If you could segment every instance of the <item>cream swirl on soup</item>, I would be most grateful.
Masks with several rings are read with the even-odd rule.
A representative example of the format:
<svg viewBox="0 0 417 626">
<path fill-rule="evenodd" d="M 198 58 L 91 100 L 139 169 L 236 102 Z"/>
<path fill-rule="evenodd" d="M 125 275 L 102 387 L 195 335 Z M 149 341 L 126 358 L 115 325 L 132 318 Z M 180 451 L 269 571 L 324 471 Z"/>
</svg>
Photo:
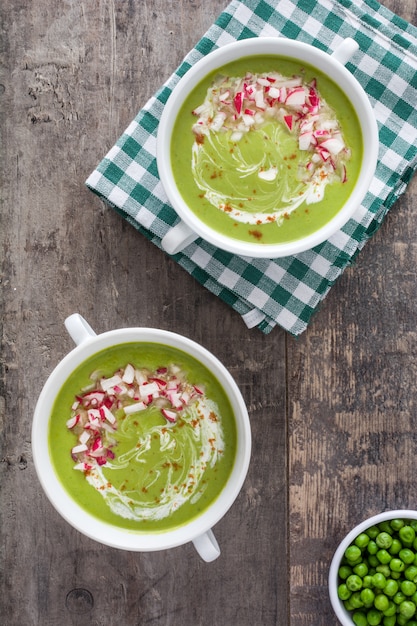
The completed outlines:
<svg viewBox="0 0 417 626">
<path fill-rule="evenodd" d="M 207 92 L 204 102 L 192 111 L 198 119 L 193 126 L 195 140 L 192 149 L 192 171 L 197 185 L 209 202 L 237 221 L 250 224 L 282 223 L 283 219 L 303 203 L 309 205 L 322 201 L 327 185 L 337 181 L 344 183 L 347 179 L 346 166 L 352 152 L 345 142 L 336 114 L 319 93 L 315 78 L 306 84 L 301 76 L 286 77 L 276 72 L 248 73 L 243 77 L 217 77 Z"/>
<path fill-rule="evenodd" d="M 93 387 L 78 395 L 72 407 L 72 415 L 66 426 L 78 438 L 71 452 L 75 463 L 74 468 L 85 473 L 86 480 L 103 498 L 114 514 L 135 521 L 155 521 L 168 517 L 186 502 L 197 503 L 207 487 L 206 472 L 213 469 L 224 453 L 224 441 L 221 415 L 218 405 L 206 396 L 203 388 L 190 383 L 182 371 L 175 364 L 153 371 L 135 368 L 130 364 L 109 377 L 97 379 Z"/>
</svg>

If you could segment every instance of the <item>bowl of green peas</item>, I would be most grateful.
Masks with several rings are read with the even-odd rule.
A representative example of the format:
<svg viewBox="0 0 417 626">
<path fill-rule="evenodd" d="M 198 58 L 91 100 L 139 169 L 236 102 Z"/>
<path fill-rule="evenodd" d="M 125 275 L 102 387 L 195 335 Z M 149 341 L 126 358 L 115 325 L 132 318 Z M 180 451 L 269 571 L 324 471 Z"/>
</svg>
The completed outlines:
<svg viewBox="0 0 417 626">
<path fill-rule="evenodd" d="M 329 573 L 329 593 L 332 606 L 342 626 L 417 626 L 417 511 L 407 510 L 394 510 L 384 512 L 365 520 L 348 533 L 337 549 L 332 560 Z"/>
</svg>

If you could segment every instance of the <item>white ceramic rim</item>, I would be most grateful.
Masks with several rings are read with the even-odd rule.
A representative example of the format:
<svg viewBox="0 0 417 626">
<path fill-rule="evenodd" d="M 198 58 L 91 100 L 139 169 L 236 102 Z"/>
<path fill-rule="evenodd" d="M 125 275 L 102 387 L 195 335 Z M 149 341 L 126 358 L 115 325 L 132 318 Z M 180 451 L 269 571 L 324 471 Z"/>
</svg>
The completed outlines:
<svg viewBox="0 0 417 626">
<path fill-rule="evenodd" d="M 334 59 L 327 53 L 309 44 L 280 37 L 258 37 L 238 41 L 222 46 L 201 59 L 187 71 L 174 88 L 164 108 L 159 125 L 157 137 L 157 163 L 159 175 L 169 200 L 176 212 L 190 228 L 203 238 L 217 247 L 242 256 L 253 257 L 276 258 L 287 256 L 309 249 L 325 241 L 345 224 L 359 207 L 370 186 L 376 167 L 379 146 L 378 127 L 369 99 L 360 84 L 342 63 Z M 363 137 L 369 136 L 369 141 L 364 141 L 364 152 L 358 182 L 344 206 L 334 218 L 317 231 L 306 237 L 297 241 L 280 244 L 259 244 L 239 241 L 228 237 L 214 230 L 200 221 L 186 205 L 176 187 L 170 164 L 170 140 L 172 129 L 180 107 L 191 90 L 211 71 L 241 57 L 262 54 L 273 54 L 291 57 L 316 67 L 326 74 L 346 92 L 358 115 L 361 125 Z"/>
<path fill-rule="evenodd" d="M 32 449 L 35 469 L 44 492 L 56 510 L 69 524 L 88 537 L 109 546 L 132 551 L 152 551 L 166 549 L 187 543 L 211 529 L 225 514 L 238 496 L 245 479 L 249 466 L 251 451 L 251 431 L 249 418 L 246 406 L 240 391 L 228 370 L 214 355 L 196 342 L 173 332 L 152 328 L 128 328 L 109 331 L 92 337 L 84 341 L 64 357 L 49 376 L 41 392 L 35 408 L 32 427 Z M 91 515 L 77 504 L 67 492 L 57 477 L 48 452 L 48 430 L 49 418 L 56 395 L 67 379 L 71 371 L 89 357 L 104 349 L 127 342 L 151 342 L 171 346 L 189 354 L 205 365 L 216 377 L 228 396 L 235 414 L 238 430 L 238 438 L 235 464 L 227 483 L 215 501 L 199 516 L 187 523 L 172 530 L 150 533 L 118 528 L 100 520 Z"/>
<path fill-rule="evenodd" d="M 375 515 L 363 521 L 351 530 L 340 543 L 333 557 L 329 571 L 329 593 L 331 604 L 336 615 L 343 626 L 355 626 L 350 614 L 344 607 L 337 594 L 338 586 L 338 571 L 341 560 L 346 549 L 360 533 L 372 526 L 388 520 L 400 518 L 401 519 L 417 519 L 417 510 L 390 510 Z"/>
</svg>

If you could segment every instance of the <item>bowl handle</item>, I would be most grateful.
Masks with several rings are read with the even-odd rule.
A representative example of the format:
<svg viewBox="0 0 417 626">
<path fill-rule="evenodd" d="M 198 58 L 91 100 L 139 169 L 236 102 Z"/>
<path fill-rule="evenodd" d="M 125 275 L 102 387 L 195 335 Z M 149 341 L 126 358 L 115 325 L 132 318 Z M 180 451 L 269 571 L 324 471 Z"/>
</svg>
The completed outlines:
<svg viewBox="0 0 417 626">
<path fill-rule="evenodd" d="M 338 61 L 343 65 L 345 65 L 359 48 L 359 44 L 353 39 L 348 37 L 349 38 L 344 39 L 341 44 L 337 47 L 331 55 L 332 58 Z"/>
<path fill-rule="evenodd" d="M 198 235 L 181 220 L 181 221 L 174 226 L 170 228 L 162 239 L 161 243 L 162 247 L 168 254 L 173 255 L 179 252 L 188 245 L 197 239 Z"/>
<path fill-rule="evenodd" d="M 85 319 L 79 314 L 75 313 L 66 318 L 64 323 L 67 330 L 76 345 L 78 345 L 89 339 L 97 335 Z"/>
<path fill-rule="evenodd" d="M 205 534 L 200 535 L 192 540 L 195 548 L 201 557 L 205 562 L 209 562 L 213 561 L 219 557 L 220 553 L 220 548 L 211 528 Z"/>
</svg>

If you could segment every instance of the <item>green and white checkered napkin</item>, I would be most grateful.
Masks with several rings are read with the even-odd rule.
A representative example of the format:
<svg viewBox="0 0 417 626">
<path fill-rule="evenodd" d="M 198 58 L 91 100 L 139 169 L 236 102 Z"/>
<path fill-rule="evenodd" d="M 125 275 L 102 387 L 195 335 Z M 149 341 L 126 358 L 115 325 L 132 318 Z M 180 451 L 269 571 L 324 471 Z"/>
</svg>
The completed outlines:
<svg viewBox="0 0 417 626">
<path fill-rule="evenodd" d="M 296 336 L 305 330 L 312 315 L 335 281 L 378 228 L 395 200 L 404 192 L 417 164 L 417 29 L 373 0 L 232 0 L 214 24 L 190 52 L 177 70 L 138 114 L 86 182 L 88 187 L 106 201 L 157 246 L 170 225 L 179 219 L 169 204 L 159 179 L 156 163 L 156 137 L 159 120 L 165 103 L 180 77 L 200 58 L 216 48 L 238 39 L 260 36 L 282 36 L 303 41 L 331 53 L 345 37 L 353 37 L 361 47 L 347 66 L 367 92 L 376 113 L 380 134 L 379 160 L 375 177 L 363 204 L 346 226 L 327 241 L 314 249 L 294 256 L 276 260 L 244 258 L 226 253 L 199 239 L 173 258 L 198 281 L 236 310 L 249 328 L 257 327 L 267 334 L 277 324 Z"/>
</svg>

